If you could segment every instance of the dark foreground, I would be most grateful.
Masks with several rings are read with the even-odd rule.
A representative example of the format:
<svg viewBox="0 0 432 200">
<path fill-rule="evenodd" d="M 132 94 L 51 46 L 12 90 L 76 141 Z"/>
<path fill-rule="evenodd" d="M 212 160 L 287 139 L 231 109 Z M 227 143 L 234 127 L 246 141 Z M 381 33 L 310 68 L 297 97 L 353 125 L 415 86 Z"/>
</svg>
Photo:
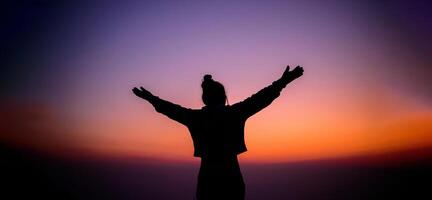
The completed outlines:
<svg viewBox="0 0 432 200">
<path fill-rule="evenodd" d="M 199 163 L 164 162 L 152 160 L 127 159 L 77 158 L 64 159 L 26 151 L 19 151 L 1 147 L 1 179 L 2 183 L 1 192 L 2 199 L 147 199 L 155 200 L 166 199 L 193 199 Z M 243 164 L 242 168 L 247 187 L 246 196 L 247 200 L 284 199 L 296 200 L 302 199 L 432 199 L 432 163 L 430 157 L 424 157 L 405 162 L 383 161 L 379 156 L 367 161 L 363 158 L 334 160 L 330 161 L 313 161 L 298 163 L 263 165 L 257 164 Z"/>
</svg>

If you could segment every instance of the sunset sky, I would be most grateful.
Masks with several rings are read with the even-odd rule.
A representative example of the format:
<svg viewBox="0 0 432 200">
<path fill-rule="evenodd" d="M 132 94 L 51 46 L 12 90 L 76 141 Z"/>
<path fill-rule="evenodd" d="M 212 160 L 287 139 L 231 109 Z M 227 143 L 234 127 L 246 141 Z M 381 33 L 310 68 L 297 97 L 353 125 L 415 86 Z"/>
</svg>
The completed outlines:
<svg viewBox="0 0 432 200">
<path fill-rule="evenodd" d="M 394 1 L 390 3 L 330 1 L 219 1 L 211 3 L 200 1 L 131 1 L 119 3 L 34 3 L 14 5 L 5 15 L 1 33 L 2 54 L 1 58 L 0 141 L 6 144 L 58 153 L 76 152 L 112 156 L 135 156 L 161 159 L 194 160 L 192 143 L 187 128 L 156 112 L 149 103 L 134 96 L 131 91 L 133 87 L 142 86 L 161 98 L 192 108 L 202 108 L 200 83 L 204 74 L 212 74 L 214 79 L 224 84 L 230 104 L 243 100 L 280 77 L 287 66 L 301 65 L 305 71 L 304 76 L 287 86 L 273 104 L 248 120 L 245 134 L 248 151 L 240 156 L 242 160 L 253 162 L 280 162 L 374 154 L 432 146 L 432 19 L 428 9 L 421 3 Z"/>
</svg>

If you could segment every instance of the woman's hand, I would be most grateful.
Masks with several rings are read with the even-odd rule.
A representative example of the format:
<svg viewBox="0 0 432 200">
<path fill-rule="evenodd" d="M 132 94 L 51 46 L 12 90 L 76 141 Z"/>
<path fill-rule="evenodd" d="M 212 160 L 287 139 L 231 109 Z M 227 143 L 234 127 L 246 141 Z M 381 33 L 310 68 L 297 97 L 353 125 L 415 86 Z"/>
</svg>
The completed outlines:
<svg viewBox="0 0 432 200">
<path fill-rule="evenodd" d="M 134 87 L 132 90 L 135 95 L 139 97 L 144 99 L 148 99 L 149 97 L 154 96 L 151 93 L 142 87 L 141 86 L 139 90 L 137 87 Z"/>
<path fill-rule="evenodd" d="M 293 80 L 298 78 L 303 75 L 303 73 L 304 71 L 302 67 L 298 66 L 294 69 L 291 71 L 289 71 L 290 67 L 288 66 L 287 66 L 285 71 L 284 72 L 282 76 L 282 78 L 287 79 L 291 79 Z"/>
</svg>

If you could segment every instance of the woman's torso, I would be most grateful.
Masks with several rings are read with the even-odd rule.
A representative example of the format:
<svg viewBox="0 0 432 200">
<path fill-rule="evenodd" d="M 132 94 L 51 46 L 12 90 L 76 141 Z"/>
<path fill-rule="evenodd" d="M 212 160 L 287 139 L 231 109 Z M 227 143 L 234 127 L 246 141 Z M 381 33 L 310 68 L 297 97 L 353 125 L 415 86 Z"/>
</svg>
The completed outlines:
<svg viewBox="0 0 432 200">
<path fill-rule="evenodd" d="M 192 137 L 195 149 L 194 156 L 201 157 L 213 156 L 216 157 L 234 155 L 244 152 L 246 149 L 244 139 L 244 128 L 245 120 L 238 116 L 234 110 L 229 106 L 216 106 L 212 107 L 205 107 L 197 111 L 194 115 L 194 119 L 191 123 L 187 125 Z"/>
</svg>

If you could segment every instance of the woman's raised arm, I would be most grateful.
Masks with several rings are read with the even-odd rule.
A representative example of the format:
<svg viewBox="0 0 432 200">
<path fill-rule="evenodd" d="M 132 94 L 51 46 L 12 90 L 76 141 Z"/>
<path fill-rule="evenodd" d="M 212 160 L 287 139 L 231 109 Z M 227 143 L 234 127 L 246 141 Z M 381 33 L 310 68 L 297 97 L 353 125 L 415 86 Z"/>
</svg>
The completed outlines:
<svg viewBox="0 0 432 200">
<path fill-rule="evenodd" d="M 289 83 L 303 75 L 303 71 L 304 71 L 302 67 L 298 66 L 293 70 L 289 72 L 289 66 L 287 66 L 281 78 L 275 81 L 270 85 L 262 89 L 256 93 L 244 100 L 233 105 L 232 104 L 232 108 L 242 117 L 246 119 L 271 104 L 273 100 L 277 98 L 282 90 Z"/>
<path fill-rule="evenodd" d="M 185 108 L 181 106 L 162 99 L 152 94 L 147 90 L 142 87 L 138 88 L 134 87 L 132 90 L 135 95 L 141 98 L 146 100 L 153 105 L 156 111 L 165 115 L 171 119 L 175 120 L 176 121 L 185 125 L 189 124 L 193 110 L 188 108 Z"/>
</svg>

